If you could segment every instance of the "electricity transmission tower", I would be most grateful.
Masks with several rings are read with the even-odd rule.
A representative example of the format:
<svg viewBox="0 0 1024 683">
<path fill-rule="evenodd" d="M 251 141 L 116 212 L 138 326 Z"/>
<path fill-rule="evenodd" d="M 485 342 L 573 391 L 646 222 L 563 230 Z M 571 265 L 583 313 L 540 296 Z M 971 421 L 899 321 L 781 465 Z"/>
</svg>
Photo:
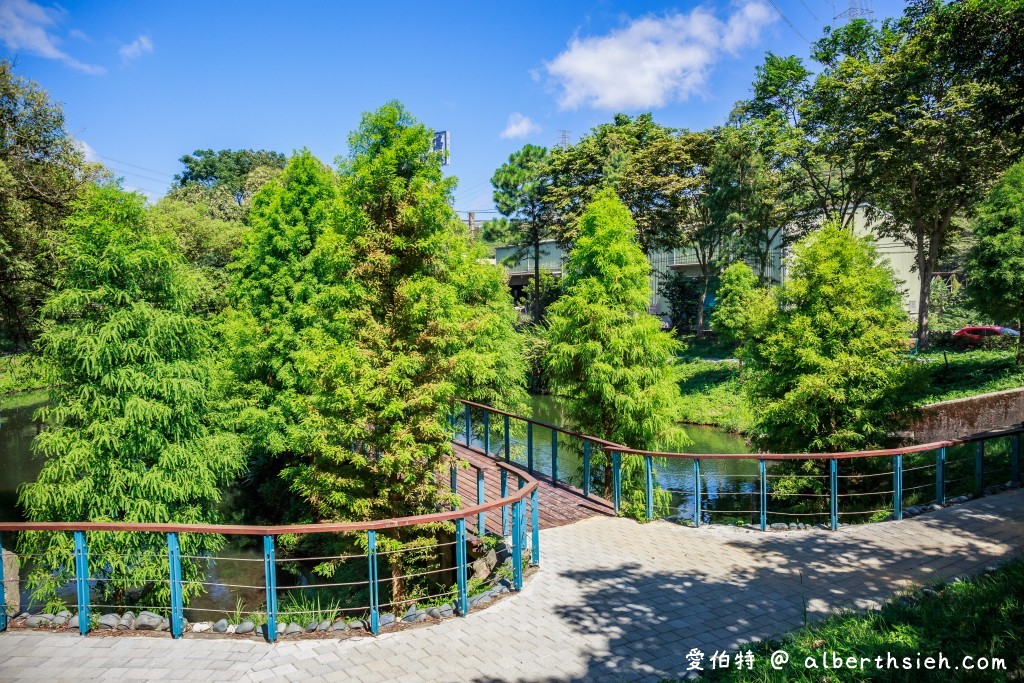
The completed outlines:
<svg viewBox="0 0 1024 683">
<path fill-rule="evenodd" d="M 848 8 L 844 11 L 834 16 L 834 19 L 844 19 L 848 22 L 860 18 L 870 20 L 874 14 L 874 12 L 871 7 L 871 0 L 848 0 Z"/>
<path fill-rule="evenodd" d="M 559 132 L 560 135 L 558 145 L 560 147 L 567 150 L 570 145 L 570 130 L 561 129 Z"/>
</svg>

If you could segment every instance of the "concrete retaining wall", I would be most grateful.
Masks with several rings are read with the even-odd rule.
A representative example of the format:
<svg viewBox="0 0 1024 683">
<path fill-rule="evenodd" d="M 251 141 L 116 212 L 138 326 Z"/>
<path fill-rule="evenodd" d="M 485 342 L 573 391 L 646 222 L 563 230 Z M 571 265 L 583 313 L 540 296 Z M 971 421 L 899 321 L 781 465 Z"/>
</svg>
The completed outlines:
<svg viewBox="0 0 1024 683">
<path fill-rule="evenodd" d="M 920 417 L 911 425 L 912 440 L 918 443 L 925 443 L 950 439 L 998 428 L 1007 427 L 1024 422 L 1024 388 L 1020 388 L 932 404 L 922 407 Z"/>
</svg>

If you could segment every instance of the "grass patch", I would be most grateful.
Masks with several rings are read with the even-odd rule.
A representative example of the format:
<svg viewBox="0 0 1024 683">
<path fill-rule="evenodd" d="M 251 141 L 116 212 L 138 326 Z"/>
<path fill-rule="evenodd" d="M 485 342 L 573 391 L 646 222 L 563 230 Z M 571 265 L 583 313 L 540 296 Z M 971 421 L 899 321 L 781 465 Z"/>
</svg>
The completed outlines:
<svg viewBox="0 0 1024 683">
<path fill-rule="evenodd" d="M 917 359 L 927 367 L 928 383 L 922 387 L 914 402 L 920 405 L 966 397 L 1024 386 L 1024 365 L 1015 365 L 1015 350 L 930 350 L 920 354 Z"/>
<path fill-rule="evenodd" d="M 0 355 L 0 395 L 41 389 L 47 388 L 34 357 L 28 353 Z"/>
<path fill-rule="evenodd" d="M 682 421 L 693 424 L 711 425 L 735 432 L 745 432 L 752 422 L 752 414 L 743 394 L 743 388 L 739 378 L 740 372 L 738 363 L 727 361 L 714 361 L 692 360 L 681 365 L 682 379 L 680 386 L 682 397 Z"/>
<path fill-rule="evenodd" d="M 699 338 L 694 335 L 680 335 L 679 339 L 685 343 L 686 347 L 679 357 L 685 360 L 716 359 L 724 359 L 735 358 L 735 351 L 730 347 L 720 343 L 716 335 L 708 333 Z"/>
<path fill-rule="evenodd" d="M 893 599 L 877 612 L 840 612 L 816 624 L 789 634 L 781 640 L 754 646 L 755 663 L 753 670 L 726 669 L 710 672 L 707 659 L 704 664 L 706 681 L 857 681 L 874 680 L 897 681 L 939 680 L 946 681 L 994 681 L 1021 680 L 1024 674 L 1024 561 L 1015 560 L 1000 567 L 997 571 L 968 580 L 938 586 Z M 880 656 L 884 663 L 889 653 L 901 662 L 904 657 L 937 657 L 941 653 L 949 660 L 950 669 L 941 671 L 907 670 L 876 670 L 873 659 Z M 822 652 L 834 652 L 841 657 L 864 657 L 873 660 L 866 670 L 839 668 L 822 669 Z M 958 669 L 966 656 L 1004 659 L 1006 671 Z M 770 653 L 782 649 L 789 654 L 789 663 L 776 672 L 769 663 Z M 816 658 L 819 668 L 804 668 L 806 658 Z"/>
<path fill-rule="evenodd" d="M 699 339 L 687 337 L 688 349 L 681 357 L 682 380 L 680 386 L 683 396 L 683 421 L 694 424 L 710 425 L 741 433 L 748 430 L 752 422 L 752 413 L 744 398 L 738 363 L 728 360 L 719 362 L 700 359 L 717 357 L 729 359 L 729 352 L 711 338 Z M 1024 387 L 1024 365 L 1016 366 L 1014 350 L 946 350 L 930 350 L 918 355 L 916 361 L 926 367 L 925 380 L 915 391 L 914 403 L 921 405 L 1010 389 Z"/>
</svg>

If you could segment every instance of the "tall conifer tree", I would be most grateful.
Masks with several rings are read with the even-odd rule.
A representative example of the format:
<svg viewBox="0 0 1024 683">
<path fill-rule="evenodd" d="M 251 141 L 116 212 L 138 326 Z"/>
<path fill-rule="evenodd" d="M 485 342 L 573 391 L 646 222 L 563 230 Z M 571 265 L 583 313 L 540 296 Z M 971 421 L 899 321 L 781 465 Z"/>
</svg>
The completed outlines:
<svg viewBox="0 0 1024 683">
<path fill-rule="evenodd" d="M 30 521 L 78 521 L 216 523 L 221 487 L 239 473 L 242 461 L 236 439 L 218 429 L 214 419 L 209 350 L 212 340 L 202 319 L 190 311 L 196 295 L 193 279 L 169 239 L 151 233 L 141 197 L 110 186 L 89 188 L 66 223 L 66 235 L 59 248 L 61 270 L 55 289 L 44 305 L 40 347 L 50 389 L 50 405 L 40 411 L 47 428 L 37 437 L 33 449 L 46 460 L 37 479 L 20 490 L 20 501 Z M 169 599 L 165 539 L 161 534 L 89 532 L 90 571 L 104 600 L 124 601 L 131 593 L 144 604 L 165 605 Z M 71 534 L 25 533 L 20 540 L 22 553 L 40 554 L 28 579 L 37 599 L 58 605 L 57 589 L 74 576 Z M 182 555 L 193 556 L 218 550 L 223 538 L 212 534 L 181 535 Z M 193 560 L 182 561 L 185 582 L 201 580 L 202 566 Z M 194 583 L 185 583 L 185 599 L 203 589 Z"/>
</svg>

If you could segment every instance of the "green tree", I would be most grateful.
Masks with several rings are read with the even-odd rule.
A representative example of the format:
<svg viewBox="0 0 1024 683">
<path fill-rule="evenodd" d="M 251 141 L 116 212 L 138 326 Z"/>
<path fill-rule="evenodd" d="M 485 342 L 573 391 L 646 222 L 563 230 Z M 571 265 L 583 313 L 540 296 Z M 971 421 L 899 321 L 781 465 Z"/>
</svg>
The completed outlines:
<svg viewBox="0 0 1024 683">
<path fill-rule="evenodd" d="M 228 220 L 212 218 L 205 202 L 200 201 L 195 203 L 172 197 L 163 197 L 149 209 L 149 220 L 155 232 L 172 236 L 180 252 L 203 280 L 200 290 L 200 308 L 212 311 L 220 311 L 226 304 L 225 292 L 229 281 L 227 267 L 235 250 L 241 247 L 246 225 L 238 220 Z"/>
<path fill-rule="evenodd" d="M 21 487 L 19 501 L 30 521 L 84 521 L 215 523 L 222 488 L 243 469 L 237 440 L 221 430 L 213 408 L 216 398 L 211 391 L 210 335 L 202 320 L 191 313 L 196 287 L 168 239 L 150 232 L 142 197 L 108 186 L 88 188 L 67 222 L 65 236 L 57 250 L 63 267 L 43 310 L 42 363 L 49 381 L 51 403 L 39 412 L 47 427 L 32 445 L 45 462 L 36 480 Z M 167 604 L 166 541 L 159 534 L 93 532 L 89 537 L 92 576 L 96 576 L 102 601 L 124 602 L 132 591 L 142 593 L 137 599 L 155 606 Z M 56 590 L 74 576 L 70 534 L 26 533 L 19 539 L 21 551 L 39 555 L 28 578 L 35 597 L 52 606 L 61 603 Z M 182 534 L 182 555 L 195 556 L 216 551 L 224 542 L 218 535 Z M 204 590 L 194 583 L 203 576 L 201 562 L 182 560 L 185 599 Z"/>
<path fill-rule="evenodd" d="M 843 98 L 843 83 L 835 79 L 839 50 L 850 42 L 831 40 L 830 50 L 817 43 L 812 55 L 821 67 L 816 76 L 799 58 L 768 53 L 762 66 L 757 67 L 752 98 L 739 104 L 733 116 L 737 123 L 754 126 L 761 131 L 756 148 L 770 168 L 785 172 L 785 200 L 780 203 L 792 210 L 796 231 L 802 233 L 816 226 L 824 216 L 835 218 L 845 227 L 850 227 L 856 212 L 868 199 L 867 172 L 871 156 L 857 144 L 858 133 L 854 125 L 857 113 L 842 105 L 856 101 Z"/>
<path fill-rule="evenodd" d="M 957 233 L 994 178 L 1008 165 L 1014 142 L 979 125 L 977 115 L 992 86 L 973 80 L 971 72 L 957 71 L 933 48 L 924 28 L 906 19 L 902 24 L 885 27 L 876 53 L 843 60 L 839 79 L 852 106 L 864 112 L 860 117 L 865 135 L 860 145 L 870 152 L 872 197 L 885 212 L 879 212 L 878 233 L 900 239 L 916 250 L 916 267 L 921 280 L 917 332 L 923 346 L 928 342 L 931 282 L 936 263 L 948 252 Z"/>
<path fill-rule="evenodd" d="M 603 188 L 611 186 L 632 214 L 638 241 L 645 253 L 678 246 L 683 226 L 680 220 L 678 199 L 695 183 L 689 172 L 694 163 L 690 157 L 692 139 L 654 122 L 651 113 L 645 113 L 634 118 L 618 113 L 612 123 L 601 124 L 571 147 L 552 150 L 550 163 L 552 182 L 548 200 L 557 212 L 556 236 L 561 244 L 573 244 L 580 217 L 594 195 Z"/>
<path fill-rule="evenodd" d="M 675 357 L 683 345 L 661 329 L 660 319 L 647 313 L 650 266 L 637 242 L 630 212 L 610 188 L 596 194 L 579 221 L 574 249 L 570 253 L 563 282 L 564 294 L 549 308 L 549 345 L 547 361 L 551 390 L 565 400 L 566 419 L 573 429 L 636 448 L 652 449 L 685 444 L 685 435 L 677 425 L 680 397 Z M 623 456 L 622 469 L 626 513 L 639 517 L 644 515 L 643 460 L 638 456 Z M 666 512 L 669 496 L 659 488 L 655 507 L 659 514 Z"/>
<path fill-rule="evenodd" d="M 256 195 L 233 295 L 238 302 L 227 327 L 233 375 L 243 384 L 249 435 L 269 493 L 275 478 L 289 487 L 287 518 L 308 521 L 383 519 L 424 513 L 453 502 L 440 474 L 454 463 L 447 417 L 457 396 L 521 411 L 525 402 L 525 368 L 511 300 L 500 269 L 486 263 L 448 203 L 455 181 L 442 176 L 439 156 L 431 151 L 432 135 L 397 103 L 390 103 L 365 117 L 350 139 L 351 156 L 338 160 L 339 177 L 306 153 L 292 159 L 283 175 Z M 433 544 L 441 528 L 384 531 L 377 537 L 382 550 Z M 407 573 L 400 554 L 392 554 L 393 597 L 410 590 L 399 577 Z M 340 568 L 327 561 L 317 569 L 329 576 Z"/>
<path fill-rule="evenodd" d="M 1008 170 L 992 189 L 982 204 L 972 225 L 975 241 L 969 253 L 968 270 L 968 290 L 975 308 L 1003 323 L 1013 323 L 1018 330 L 1024 330 L 1024 162 L 1019 162 Z M 1016 362 L 1020 363 L 1024 353 L 1018 336 Z"/>
<path fill-rule="evenodd" d="M 63 110 L 37 84 L 15 75 L 10 61 L 0 59 L 0 349 L 26 347 L 35 338 L 38 309 L 51 290 L 56 265 L 55 246 L 60 241 L 61 223 L 70 213 L 80 187 L 96 170 L 85 163 L 80 147 L 65 129 Z"/>
<path fill-rule="evenodd" d="M 317 387 L 300 373 L 300 337 L 314 334 L 313 329 L 332 321 L 310 302 L 332 282 L 312 254 L 323 237 L 338 243 L 339 216 L 337 183 L 330 169 L 305 150 L 292 157 L 283 172 L 254 196 L 249 217 L 250 229 L 244 236 L 237 260 L 228 266 L 233 278 L 227 294 L 232 305 L 225 313 L 222 328 L 225 350 L 225 366 L 232 388 L 229 409 L 238 415 L 240 430 L 246 435 L 249 469 L 241 502 L 248 518 L 277 523 L 312 520 L 305 503 L 289 493 L 287 484 L 280 476 L 281 470 L 305 456 L 303 445 L 314 437 L 306 434 L 305 406 Z M 279 501 L 275 506 L 262 504 L 266 500 Z M 250 509 L 248 501 L 261 501 Z"/>
<path fill-rule="evenodd" d="M 660 294 L 668 306 L 671 323 L 677 332 L 692 331 L 697 328 L 698 308 L 704 288 L 701 278 L 688 275 L 683 271 L 675 270 L 661 281 Z"/>
<path fill-rule="evenodd" d="M 713 167 L 720 131 L 716 130 L 707 133 L 682 132 L 674 136 L 675 143 L 686 149 L 684 164 L 673 171 L 677 176 L 687 180 L 679 183 L 672 198 L 672 202 L 680 227 L 681 244 L 692 251 L 700 272 L 696 314 L 695 330 L 698 337 L 703 336 L 705 329 L 705 315 L 711 283 L 718 275 L 729 257 L 729 252 L 734 240 L 735 226 L 732 221 L 722 219 L 715 211 L 716 188 L 714 184 Z"/>
<path fill-rule="evenodd" d="M 719 131 L 709 172 L 710 192 L 708 199 L 711 222 L 725 238 L 734 255 L 750 259 L 755 264 L 759 279 L 765 284 L 772 280 L 773 254 L 782 248 L 799 230 L 801 215 L 806 209 L 806 196 L 803 186 L 803 174 L 784 151 L 786 131 L 777 122 L 775 116 L 726 126 Z"/>
<path fill-rule="evenodd" d="M 712 316 L 712 328 L 724 343 L 739 349 L 749 344 L 756 343 L 755 334 L 764 329 L 772 303 L 770 291 L 761 286 L 759 278 L 745 263 L 737 262 L 726 268 L 722 273 L 718 287 L 717 300 Z"/>
<path fill-rule="evenodd" d="M 548 171 L 548 153 L 546 148 L 528 144 L 520 150 L 511 154 L 508 161 L 496 170 L 491 180 L 494 190 L 494 202 L 499 212 L 508 219 L 505 232 L 511 239 L 511 243 L 518 247 L 512 258 L 518 262 L 528 253 L 532 253 L 534 263 L 532 309 L 534 325 L 541 323 L 542 311 L 540 253 L 541 243 L 551 237 L 555 217 L 547 196 L 550 188 L 550 177 Z"/>
<path fill-rule="evenodd" d="M 199 185 L 209 190 L 221 189 L 227 192 L 240 207 L 254 192 L 251 174 L 258 169 L 283 169 L 286 163 L 286 157 L 278 152 L 248 149 L 234 150 L 225 149 L 215 152 L 211 149 L 203 149 L 183 156 L 178 160 L 186 167 L 183 172 L 175 176 L 175 184 L 182 188 L 195 184 Z"/>
<path fill-rule="evenodd" d="M 742 350 L 747 363 L 746 392 L 755 413 L 754 442 L 760 449 L 781 452 L 831 452 L 879 447 L 888 443 L 907 415 L 915 372 L 903 348 L 910 326 L 891 269 L 879 260 L 872 243 L 830 223 L 796 245 L 789 279 L 775 291 L 775 310 L 764 317 Z"/>
<path fill-rule="evenodd" d="M 1018 76 L 1024 72 L 1024 0 L 911 0 L 905 14 L 908 21 L 929 44 L 929 48 L 952 72 L 964 74 L 966 78 L 984 86 L 973 114 L 977 125 L 1002 138 L 1008 134 L 1019 136 L 1024 132 L 1024 83 Z"/>
</svg>

